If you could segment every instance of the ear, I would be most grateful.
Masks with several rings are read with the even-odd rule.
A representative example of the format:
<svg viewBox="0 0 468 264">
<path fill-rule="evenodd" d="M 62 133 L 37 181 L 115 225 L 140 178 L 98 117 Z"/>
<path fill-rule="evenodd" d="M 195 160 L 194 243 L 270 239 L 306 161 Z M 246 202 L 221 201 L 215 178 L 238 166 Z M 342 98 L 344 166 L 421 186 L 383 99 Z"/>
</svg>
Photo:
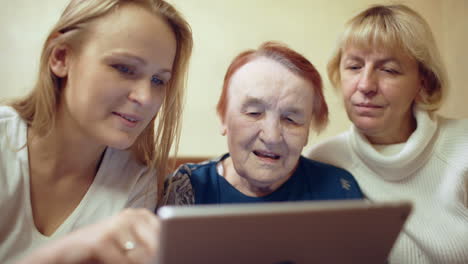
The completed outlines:
<svg viewBox="0 0 468 264">
<path fill-rule="evenodd" d="M 220 128 L 220 132 L 222 136 L 226 136 L 227 132 L 227 129 L 225 125 L 223 123 Z"/>
<path fill-rule="evenodd" d="M 309 142 L 310 130 L 310 128 L 306 136 L 303 147 L 306 147 Z"/>
<path fill-rule="evenodd" d="M 425 77 L 421 77 L 420 81 L 420 85 L 419 90 L 416 96 L 415 101 L 418 102 L 424 102 L 426 97 L 426 91 L 427 87 L 426 86 L 428 85 Z"/>
<path fill-rule="evenodd" d="M 70 60 L 71 52 L 70 47 L 64 44 L 60 44 L 53 48 L 52 52 L 49 58 L 49 66 L 52 72 L 57 76 L 62 78 L 67 76 L 70 65 Z"/>
<path fill-rule="evenodd" d="M 222 136 L 226 136 L 227 132 L 227 128 L 225 123 L 225 119 L 224 121 L 220 116 L 220 123 L 221 121 L 220 129 L 220 133 Z"/>
<path fill-rule="evenodd" d="M 426 77 L 422 76 L 420 80 L 420 88 L 421 90 L 425 90 L 426 89 L 428 84 L 427 85 L 427 81 Z"/>
</svg>

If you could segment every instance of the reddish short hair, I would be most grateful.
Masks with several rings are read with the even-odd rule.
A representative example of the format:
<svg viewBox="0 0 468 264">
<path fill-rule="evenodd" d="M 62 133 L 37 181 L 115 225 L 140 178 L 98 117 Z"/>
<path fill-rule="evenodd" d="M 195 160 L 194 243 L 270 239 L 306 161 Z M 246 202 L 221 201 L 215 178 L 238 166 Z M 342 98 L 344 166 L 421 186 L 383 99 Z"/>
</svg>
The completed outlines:
<svg viewBox="0 0 468 264">
<path fill-rule="evenodd" d="M 222 121 L 224 121 L 228 100 L 228 88 L 230 84 L 230 81 L 235 72 L 244 65 L 256 58 L 263 57 L 269 58 L 280 63 L 292 72 L 298 75 L 312 84 L 313 94 L 314 95 L 312 105 L 312 127 L 318 132 L 325 128 L 328 122 L 328 108 L 323 93 L 322 79 L 319 73 L 310 61 L 307 60 L 304 56 L 286 46 L 286 45 L 274 42 L 265 42 L 256 50 L 253 49 L 245 51 L 236 56 L 229 66 L 224 78 L 223 89 L 217 105 L 217 112 Z"/>
</svg>

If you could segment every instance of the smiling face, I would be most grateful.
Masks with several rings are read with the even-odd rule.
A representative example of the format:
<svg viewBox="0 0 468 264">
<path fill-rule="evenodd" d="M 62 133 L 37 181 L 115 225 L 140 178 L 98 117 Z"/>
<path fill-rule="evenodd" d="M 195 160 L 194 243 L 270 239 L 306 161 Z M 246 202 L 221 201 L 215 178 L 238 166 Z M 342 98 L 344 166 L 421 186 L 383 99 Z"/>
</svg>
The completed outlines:
<svg viewBox="0 0 468 264">
<path fill-rule="evenodd" d="M 340 64 L 341 87 L 348 116 L 357 128 L 361 132 L 374 144 L 389 144 L 405 142 L 415 128 L 415 123 L 412 111 L 412 105 L 419 92 L 423 88 L 424 80 L 420 75 L 417 62 L 412 58 L 399 51 L 387 49 L 364 49 L 351 46 L 344 48 Z"/>
<path fill-rule="evenodd" d="M 69 46 L 61 46 L 54 51 L 51 68 L 54 73 L 65 80 L 63 90 L 59 112 L 59 120 L 63 121 L 76 132 L 96 144 L 123 149 L 130 147 L 149 123 L 156 115 L 164 100 L 166 85 L 171 77 L 171 71 L 176 51 L 176 40 L 171 28 L 160 18 L 140 7 L 135 5 L 128 4 L 120 7 L 116 11 L 94 21 L 86 39 L 78 49 L 73 49 Z"/>
<path fill-rule="evenodd" d="M 307 142 L 312 115 L 313 90 L 310 83 L 293 73 L 281 64 L 269 58 L 259 57 L 241 67 L 232 77 L 228 91 L 227 109 L 223 125 L 223 132 L 227 135 L 230 158 L 225 162 L 233 166 L 226 166 L 225 178 L 242 192 L 246 193 L 271 192 L 285 182 L 293 173 L 297 164 L 303 148 Z"/>
</svg>

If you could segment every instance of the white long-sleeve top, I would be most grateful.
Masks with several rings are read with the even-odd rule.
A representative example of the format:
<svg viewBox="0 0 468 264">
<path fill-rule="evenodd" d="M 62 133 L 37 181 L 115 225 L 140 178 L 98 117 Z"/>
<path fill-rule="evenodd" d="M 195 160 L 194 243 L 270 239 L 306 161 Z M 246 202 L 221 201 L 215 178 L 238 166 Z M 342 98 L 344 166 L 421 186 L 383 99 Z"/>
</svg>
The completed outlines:
<svg viewBox="0 0 468 264">
<path fill-rule="evenodd" d="M 395 149 L 390 154 L 379 151 L 353 126 L 346 132 L 328 140 L 310 149 L 306 155 L 310 158 L 344 168 L 353 174 L 365 195 L 373 201 L 411 200 L 414 205 L 414 210 L 398 239 L 390 255 L 390 263 L 468 263 L 468 120 L 451 120 L 436 116 L 432 118 L 427 112 L 415 108 L 414 112 L 417 122 L 417 128 L 406 142 Z"/>
</svg>

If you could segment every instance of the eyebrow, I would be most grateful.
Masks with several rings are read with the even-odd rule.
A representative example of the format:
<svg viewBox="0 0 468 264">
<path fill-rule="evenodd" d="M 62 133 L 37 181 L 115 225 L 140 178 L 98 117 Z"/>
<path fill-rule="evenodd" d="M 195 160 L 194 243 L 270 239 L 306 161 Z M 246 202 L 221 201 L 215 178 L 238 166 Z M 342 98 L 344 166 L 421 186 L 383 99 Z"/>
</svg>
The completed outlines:
<svg viewBox="0 0 468 264">
<path fill-rule="evenodd" d="M 109 54 L 109 57 L 118 57 L 130 60 L 135 62 L 136 63 L 144 66 L 147 65 L 147 61 L 140 57 L 134 55 L 127 52 L 114 51 Z M 158 70 L 158 74 L 162 74 L 167 73 L 171 74 L 173 72 L 169 69 L 165 68 Z"/>
<path fill-rule="evenodd" d="M 392 57 L 385 57 L 387 58 L 378 59 L 376 62 L 376 64 L 384 64 L 388 62 L 393 62 L 399 65 L 399 66 L 401 65 L 399 61 L 396 58 Z M 355 55 L 347 55 L 349 56 L 345 57 L 345 61 L 351 60 L 358 61 L 363 61 L 362 57 Z"/>
<path fill-rule="evenodd" d="M 290 107 L 288 108 L 284 111 L 290 114 L 299 115 L 303 115 L 304 113 L 301 109 L 294 107 Z"/>
<path fill-rule="evenodd" d="M 242 104 L 242 108 L 244 108 L 248 106 L 255 105 L 262 105 L 266 103 L 264 101 L 254 97 L 249 96 L 248 95 L 246 99 Z"/>
<path fill-rule="evenodd" d="M 242 103 L 241 109 L 244 109 L 249 106 L 256 105 L 263 105 L 267 104 L 266 102 L 260 99 L 254 97 L 248 96 L 247 95 L 247 99 Z M 304 115 L 304 111 L 296 107 L 292 106 L 287 108 L 283 111 L 289 114 L 300 115 Z"/>
</svg>

